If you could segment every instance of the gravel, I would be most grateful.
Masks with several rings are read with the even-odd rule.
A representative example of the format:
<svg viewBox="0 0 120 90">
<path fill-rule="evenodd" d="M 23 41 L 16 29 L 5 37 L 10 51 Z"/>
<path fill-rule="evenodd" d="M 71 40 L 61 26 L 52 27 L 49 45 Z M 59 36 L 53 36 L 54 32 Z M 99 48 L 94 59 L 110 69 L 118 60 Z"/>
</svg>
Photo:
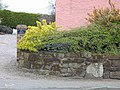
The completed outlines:
<svg viewBox="0 0 120 90">
<path fill-rule="evenodd" d="M 0 79 L 20 79 L 18 80 L 25 79 L 33 79 L 40 78 L 40 76 L 39 76 L 35 74 L 27 72 L 25 69 L 19 69 L 17 65 L 17 47 L 16 49 L 17 45 L 17 35 L 13 35 L 8 34 L 4 35 L 0 35 Z M 43 77 L 42 75 L 41 78 L 42 77 Z"/>
<path fill-rule="evenodd" d="M 12 71 L 12 66 L 16 65 L 16 60 L 17 56 L 16 52 L 17 53 L 16 45 L 17 37 L 16 35 L 11 35 L 5 34 L 7 35 L 0 35 L 0 78 L 6 78 L 11 77 L 7 74 L 9 73 L 6 73 L 6 69 L 7 70 L 11 69 Z"/>
</svg>

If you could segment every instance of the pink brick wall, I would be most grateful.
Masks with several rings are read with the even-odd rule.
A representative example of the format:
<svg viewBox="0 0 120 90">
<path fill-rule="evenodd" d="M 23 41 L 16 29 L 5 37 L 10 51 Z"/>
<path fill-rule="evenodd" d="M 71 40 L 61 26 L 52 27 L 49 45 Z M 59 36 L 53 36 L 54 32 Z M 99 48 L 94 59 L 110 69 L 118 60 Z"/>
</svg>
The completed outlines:
<svg viewBox="0 0 120 90">
<path fill-rule="evenodd" d="M 62 29 L 69 29 L 82 26 L 88 24 L 88 22 L 84 19 L 87 17 L 87 13 L 89 13 L 93 10 L 94 6 L 97 8 L 105 7 L 109 7 L 108 0 L 56 0 L 56 21 L 58 26 L 62 26 L 61 30 Z M 116 6 L 120 8 L 120 0 L 112 0 L 115 4 Z"/>
</svg>

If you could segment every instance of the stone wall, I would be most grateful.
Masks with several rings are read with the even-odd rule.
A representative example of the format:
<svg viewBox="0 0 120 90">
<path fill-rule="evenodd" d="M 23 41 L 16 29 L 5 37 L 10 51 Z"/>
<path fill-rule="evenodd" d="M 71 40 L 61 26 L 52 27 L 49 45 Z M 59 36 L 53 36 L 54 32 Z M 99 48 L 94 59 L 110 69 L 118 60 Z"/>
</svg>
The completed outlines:
<svg viewBox="0 0 120 90">
<path fill-rule="evenodd" d="M 17 54 L 18 56 L 17 60 L 19 65 L 19 67 L 24 68 L 35 70 L 36 70 L 42 75 L 52 75 L 68 77 L 68 76 L 71 77 L 76 76 L 86 78 L 109 78 L 120 79 L 120 55 L 108 56 L 109 55 L 103 56 L 105 55 L 90 55 L 92 54 L 88 52 L 76 53 L 57 53 L 43 52 L 35 53 L 23 52 L 18 50 Z"/>
</svg>

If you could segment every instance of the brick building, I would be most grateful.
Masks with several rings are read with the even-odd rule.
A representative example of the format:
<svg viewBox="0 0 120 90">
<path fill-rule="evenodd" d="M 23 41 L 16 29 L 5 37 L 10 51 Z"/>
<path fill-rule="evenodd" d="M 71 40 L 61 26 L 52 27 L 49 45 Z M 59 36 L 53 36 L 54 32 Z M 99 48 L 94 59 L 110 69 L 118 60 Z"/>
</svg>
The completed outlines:
<svg viewBox="0 0 120 90">
<path fill-rule="evenodd" d="M 62 29 L 69 29 L 77 27 L 83 26 L 87 24 L 89 23 L 84 19 L 87 17 L 87 13 L 90 13 L 93 9 L 94 7 L 99 8 L 106 7 L 110 7 L 108 1 L 109 0 L 56 0 L 56 21 L 58 26 L 62 26 L 61 30 Z M 112 0 L 112 2 L 114 2 L 116 7 L 120 8 L 120 0 Z"/>
</svg>

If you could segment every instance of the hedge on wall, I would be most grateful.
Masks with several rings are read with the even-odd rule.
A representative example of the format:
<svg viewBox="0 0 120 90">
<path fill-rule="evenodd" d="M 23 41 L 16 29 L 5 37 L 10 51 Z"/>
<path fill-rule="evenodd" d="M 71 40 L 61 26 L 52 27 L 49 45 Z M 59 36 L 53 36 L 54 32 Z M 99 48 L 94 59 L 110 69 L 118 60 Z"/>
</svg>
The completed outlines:
<svg viewBox="0 0 120 90">
<path fill-rule="evenodd" d="M 85 51 L 93 53 L 102 54 L 120 54 L 120 25 L 117 26 L 115 30 L 115 28 L 111 28 L 111 30 L 108 30 L 108 28 L 106 28 L 100 25 L 93 24 L 86 27 L 82 27 L 71 31 L 63 31 L 54 33 L 54 35 L 51 35 L 46 37 L 42 40 L 43 42 L 43 43 L 42 47 L 40 47 L 36 48 L 40 51 L 57 52 L 80 52 Z"/>
<path fill-rule="evenodd" d="M 25 13 L 23 12 L 14 12 L 7 10 L 0 10 L 0 18 L 2 18 L 2 22 L 1 25 L 3 25 L 11 27 L 15 27 L 19 24 L 31 25 L 35 25 L 36 24 L 36 20 L 38 20 L 38 16 L 40 16 L 40 14 Z"/>
</svg>

